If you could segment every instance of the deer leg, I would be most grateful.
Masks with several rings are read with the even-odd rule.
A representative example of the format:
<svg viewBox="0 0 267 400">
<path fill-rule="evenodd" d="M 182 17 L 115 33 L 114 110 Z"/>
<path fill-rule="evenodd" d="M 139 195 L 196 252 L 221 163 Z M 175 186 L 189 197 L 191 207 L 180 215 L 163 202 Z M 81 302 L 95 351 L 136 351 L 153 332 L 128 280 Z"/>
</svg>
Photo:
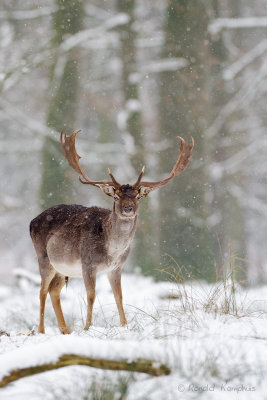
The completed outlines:
<svg viewBox="0 0 267 400">
<path fill-rule="evenodd" d="M 49 288 L 49 286 L 56 272 L 55 271 L 51 266 L 49 262 L 49 260 L 47 256 L 42 256 L 44 257 L 39 258 L 39 266 L 41 277 L 40 298 L 40 319 L 38 329 L 38 333 L 45 333 L 44 322 L 45 306 L 47 295 Z"/>
<path fill-rule="evenodd" d="M 61 306 L 60 299 L 60 293 L 65 284 L 65 279 L 64 275 L 56 274 L 52 280 L 49 286 L 49 292 L 52 303 L 56 316 L 59 330 L 64 334 L 69 334 L 70 332 L 66 325 Z"/>
<path fill-rule="evenodd" d="M 85 330 L 88 330 L 90 326 L 92 321 L 92 317 L 93 307 L 95 299 L 95 293 L 96 277 L 95 275 L 91 275 L 89 276 L 86 274 L 84 274 L 84 281 L 86 289 L 87 295 L 87 317 L 86 321 Z"/>
<path fill-rule="evenodd" d="M 113 292 L 120 318 L 120 325 L 123 326 L 127 325 L 127 321 L 125 315 L 123 307 L 122 297 L 121 280 L 121 272 L 120 268 L 108 273 L 108 278 Z"/>
</svg>

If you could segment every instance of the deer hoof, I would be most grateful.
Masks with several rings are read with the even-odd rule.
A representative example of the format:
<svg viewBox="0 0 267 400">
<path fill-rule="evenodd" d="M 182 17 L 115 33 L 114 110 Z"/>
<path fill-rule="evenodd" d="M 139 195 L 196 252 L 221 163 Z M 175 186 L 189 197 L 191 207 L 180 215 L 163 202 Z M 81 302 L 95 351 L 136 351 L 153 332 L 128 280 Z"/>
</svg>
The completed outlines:
<svg viewBox="0 0 267 400">
<path fill-rule="evenodd" d="M 68 328 L 66 327 L 62 328 L 60 328 L 61 333 L 64 334 L 70 334 L 70 332 Z"/>
<path fill-rule="evenodd" d="M 43 334 L 45 334 L 45 330 L 44 327 L 40 327 L 39 325 L 38 329 L 38 333 Z"/>
</svg>

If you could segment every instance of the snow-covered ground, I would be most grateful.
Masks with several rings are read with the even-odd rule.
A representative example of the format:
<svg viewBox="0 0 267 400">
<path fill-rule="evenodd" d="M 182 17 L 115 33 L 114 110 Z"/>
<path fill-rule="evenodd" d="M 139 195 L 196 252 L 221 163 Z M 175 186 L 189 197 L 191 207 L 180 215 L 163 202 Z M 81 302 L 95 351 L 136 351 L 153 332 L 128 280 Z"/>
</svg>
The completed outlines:
<svg viewBox="0 0 267 400">
<path fill-rule="evenodd" d="M 202 282 L 185 283 L 155 282 L 152 278 L 124 273 L 122 281 L 125 309 L 129 325 L 125 328 L 120 327 L 116 306 L 106 275 L 99 276 L 97 282 L 97 293 L 93 317 L 93 325 L 88 331 L 84 331 L 86 308 L 85 291 L 81 280 L 71 280 L 67 289 L 62 290 L 62 305 L 67 324 L 73 334 L 64 336 L 59 333 L 49 297 L 46 312 L 46 335 L 36 334 L 39 315 L 39 295 L 38 278 L 32 277 L 19 279 L 15 287 L 0 286 L 0 381 L 11 369 L 54 361 L 60 354 L 71 353 L 101 358 L 122 359 L 149 358 L 169 366 L 171 374 L 167 376 L 155 377 L 141 373 L 106 371 L 84 366 L 71 366 L 21 379 L 0 390 L 0 400 L 71 399 L 107 399 L 152 400 L 195 399 L 266 399 L 267 355 L 267 286 L 246 290 L 235 286 L 235 293 L 231 281 L 227 287 L 220 282 L 212 285 Z"/>
</svg>

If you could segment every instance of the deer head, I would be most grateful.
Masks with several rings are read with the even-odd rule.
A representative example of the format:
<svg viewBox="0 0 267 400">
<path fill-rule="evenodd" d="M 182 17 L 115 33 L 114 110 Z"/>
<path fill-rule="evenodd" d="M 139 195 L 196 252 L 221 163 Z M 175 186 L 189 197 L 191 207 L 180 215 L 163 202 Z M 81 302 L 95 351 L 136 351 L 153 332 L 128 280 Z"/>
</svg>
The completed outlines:
<svg viewBox="0 0 267 400">
<path fill-rule="evenodd" d="M 113 198 L 115 211 L 123 218 L 134 218 L 138 211 L 138 204 L 141 197 L 149 195 L 150 192 L 165 185 L 176 176 L 183 172 L 188 165 L 191 157 L 194 144 L 194 140 L 191 136 L 191 141 L 188 145 L 184 140 L 184 139 L 178 136 L 181 143 L 179 156 L 169 176 L 165 179 L 160 181 L 154 182 L 143 181 L 142 179 L 145 167 L 143 167 L 137 181 L 132 185 L 121 185 L 114 177 L 109 168 L 108 173 L 111 179 L 108 181 L 94 181 L 86 174 L 81 166 L 79 161 L 81 157 L 77 154 L 75 146 L 75 139 L 80 130 L 77 130 L 69 137 L 61 131 L 60 140 L 64 154 L 70 165 L 76 172 L 80 174 L 79 181 L 84 184 L 88 184 L 99 188 L 107 195 Z"/>
</svg>

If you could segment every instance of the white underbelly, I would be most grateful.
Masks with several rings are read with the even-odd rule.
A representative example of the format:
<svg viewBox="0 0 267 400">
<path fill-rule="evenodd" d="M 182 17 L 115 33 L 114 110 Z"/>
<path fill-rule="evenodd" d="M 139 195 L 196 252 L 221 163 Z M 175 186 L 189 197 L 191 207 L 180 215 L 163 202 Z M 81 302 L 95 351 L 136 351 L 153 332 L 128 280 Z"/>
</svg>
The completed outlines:
<svg viewBox="0 0 267 400">
<path fill-rule="evenodd" d="M 82 265 L 80 261 L 78 261 L 72 264 L 60 263 L 52 263 L 53 266 L 56 271 L 61 274 L 65 276 L 72 277 L 82 277 Z"/>
<path fill-rule="evenodd" d="M 74 277 L 82 278 L 82 265 L 80 261 L 76 261 L 78 262 L 72 264 L 60 263 L 52 263 L 52 265 L 57 272 L 65 276 L 71 277 L 76 278 Z M 119 267 L 115 264 L 109 265 L 104 264 L 100 264 L 96 266 L 96 274 L 107 273 L 114 271 L 114 270 Z"/>
</svg>

